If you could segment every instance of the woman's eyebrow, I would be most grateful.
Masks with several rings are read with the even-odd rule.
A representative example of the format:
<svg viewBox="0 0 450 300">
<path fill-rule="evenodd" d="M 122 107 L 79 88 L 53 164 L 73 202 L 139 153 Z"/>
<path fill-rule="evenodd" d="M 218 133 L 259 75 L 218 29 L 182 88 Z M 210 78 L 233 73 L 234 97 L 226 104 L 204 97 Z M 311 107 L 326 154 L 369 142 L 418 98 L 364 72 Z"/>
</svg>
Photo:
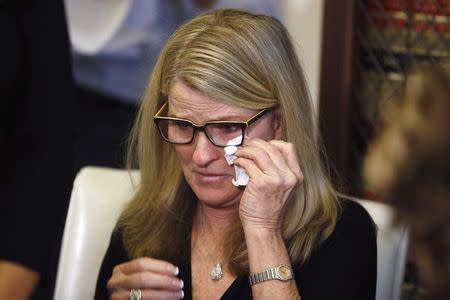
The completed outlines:
<svg viewBox="0 0 450 300">
<path fill-rule="evenodd" d="M 204 123 L 218 121 L 236 121 L 245 122 L 248 118 L 238 114 L 230 114 L 232 115 L 221 116 L 217 116 L 209 117 L 207 118 L 209 119 L 202 123 Z M 178 111 L 176 112 L 170 112 L 169 111 L 168 116 L 191 121 L 195 123 L 197 123 L 198 122 L 194 122 L 193 118 L 196 114 L 188 114 Z"/>
<path fill-rule="evenodd" d="M 216 117 L 210 119 L 210 121 L 244 121 L 247 120 L 240 115 L 236 114 L 231 114 L 231 115 Z"/>
</svg>

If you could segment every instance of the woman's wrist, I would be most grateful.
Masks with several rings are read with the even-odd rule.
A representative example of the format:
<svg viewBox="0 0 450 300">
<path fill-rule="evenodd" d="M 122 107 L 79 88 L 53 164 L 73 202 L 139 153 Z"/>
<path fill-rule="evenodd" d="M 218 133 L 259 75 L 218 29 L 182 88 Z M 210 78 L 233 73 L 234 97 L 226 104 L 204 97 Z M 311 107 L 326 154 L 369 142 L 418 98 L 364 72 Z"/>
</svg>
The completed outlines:
<svg viewBox="0 0 450 300">
<path fill-rule="evenodd" d="M 262 234 L 281 233 L 281 221 L 278 217 L 266 218 L 253 217 L 247 216 L 241 213 L 240 217 L 242 226 L 245 233 L 246 232 L 257 234 Z"/>
<path fill-rule="evenodd" d="M 282 234 L 281 227 L 276 224 L 255 225 L 251 224 L 243 224 L 243 230 L 246 237 L 246 238 L 261 239 L 265 240 L 270 239 L 277 239 L 281 238 L 282 240 Z"/>
<path fill-rule="evenodd" d="M 271 228 L 249 227 L 244 229 L 244 233 L 249 254 L 250 257 L 256 258 L 260 258 L 252 262 L 261 262 L 266 259 L 276 265 L 280 263 L 287 263 L 286 259 L 283 259 L 283 261 L 278 261 L 280 256 L 285 256 L 287 253 L 284 241 L 282 235 L 281 230 L 276 228 Z"/>
</svg>

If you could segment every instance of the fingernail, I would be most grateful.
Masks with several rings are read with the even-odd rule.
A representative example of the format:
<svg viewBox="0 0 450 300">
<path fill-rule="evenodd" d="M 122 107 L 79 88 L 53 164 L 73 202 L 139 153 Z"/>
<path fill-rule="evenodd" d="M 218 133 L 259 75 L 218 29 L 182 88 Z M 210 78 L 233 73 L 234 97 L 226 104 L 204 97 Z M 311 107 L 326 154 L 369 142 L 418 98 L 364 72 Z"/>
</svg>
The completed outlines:
<svg viewBox="0 0 450 300">
<path fill-rule="evenodd" d="M 167 270 L 171 272 L 176 276 L 179 274 L 179 268 L 175 266 L 176 267 L 170 266 L 169 267 L 168 265 Z"/>
<path fill-rule="evenodd" d="M 180 299 L 183 299 L 184 297 L 184 292 L 185 291 L 181 290 L 180 295 Z"/>
<path fill-rule="evenodd" d="M 173 285 L 180 288 L 181 290 L 184 286 L 184 284 L 183 280 L 174 280 L 173 283 Z"/>
</svg>

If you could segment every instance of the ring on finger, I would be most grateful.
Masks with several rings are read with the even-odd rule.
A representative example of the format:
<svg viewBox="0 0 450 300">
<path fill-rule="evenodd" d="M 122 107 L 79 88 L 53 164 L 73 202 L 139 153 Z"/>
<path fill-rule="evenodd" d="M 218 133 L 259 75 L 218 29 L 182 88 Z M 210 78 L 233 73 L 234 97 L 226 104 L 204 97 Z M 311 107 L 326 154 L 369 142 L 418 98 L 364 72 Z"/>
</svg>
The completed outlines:
<svg viewBox="0 0 450 300">
<path fill-rule="evenodd" d="M 129 294 L 130 300 L 141 300 L 142 296 L 142 291 L 139 289 L 131 289 Z"/>
</svg>

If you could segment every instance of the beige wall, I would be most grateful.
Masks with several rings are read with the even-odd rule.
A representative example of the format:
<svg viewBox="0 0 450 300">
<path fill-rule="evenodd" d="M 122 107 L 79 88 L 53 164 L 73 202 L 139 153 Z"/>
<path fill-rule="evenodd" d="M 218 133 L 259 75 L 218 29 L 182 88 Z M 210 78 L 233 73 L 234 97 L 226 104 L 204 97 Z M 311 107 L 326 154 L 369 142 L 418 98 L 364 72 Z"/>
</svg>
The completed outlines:
<svg viewBox="0 0 450 300">
<path fill-rule="evenodd" d="M 319 92 L 320 77 L 321 41 L 322 33 L 324 0 L 283 0 L 283 21 L 290 33 L 297 47 L 297 51 L 307 76 L 313 101 L 317 107 Z"/>
</svg>

